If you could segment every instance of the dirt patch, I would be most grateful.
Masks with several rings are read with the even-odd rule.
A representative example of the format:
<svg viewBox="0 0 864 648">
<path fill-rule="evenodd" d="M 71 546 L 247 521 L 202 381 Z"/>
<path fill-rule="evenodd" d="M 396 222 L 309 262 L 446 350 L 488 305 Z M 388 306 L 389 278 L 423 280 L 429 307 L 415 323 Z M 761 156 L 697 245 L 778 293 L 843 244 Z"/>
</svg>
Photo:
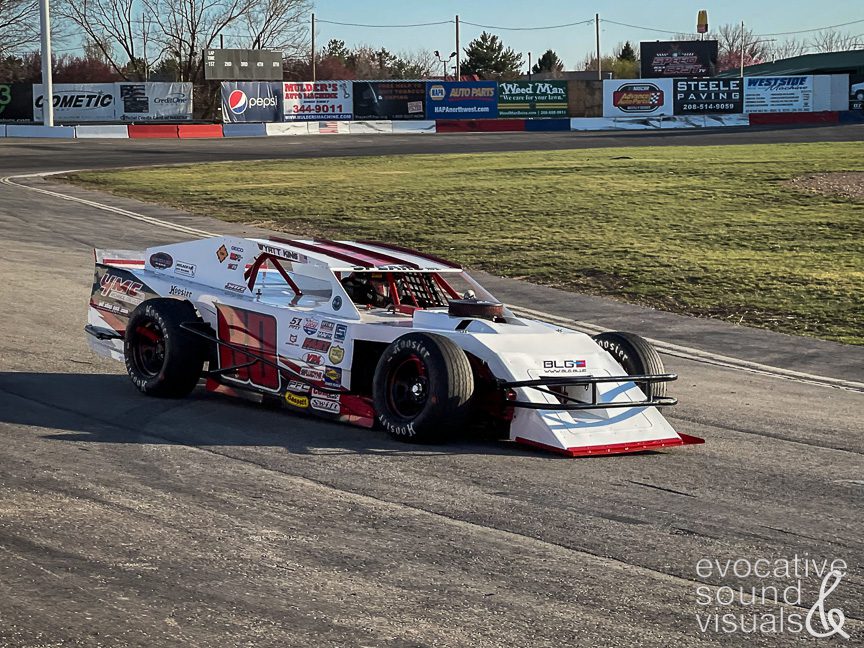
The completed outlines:
<svg viewBox="0 0 864 648">
<path fill-rule="evenodd" d="M 837 172 L 833 173 L 824 173 L 801 176 L 788 181 L 787 185 L 795 188 L 826 195 L 848 198 L 864 199 L 864 172 Z"/>
</svg>

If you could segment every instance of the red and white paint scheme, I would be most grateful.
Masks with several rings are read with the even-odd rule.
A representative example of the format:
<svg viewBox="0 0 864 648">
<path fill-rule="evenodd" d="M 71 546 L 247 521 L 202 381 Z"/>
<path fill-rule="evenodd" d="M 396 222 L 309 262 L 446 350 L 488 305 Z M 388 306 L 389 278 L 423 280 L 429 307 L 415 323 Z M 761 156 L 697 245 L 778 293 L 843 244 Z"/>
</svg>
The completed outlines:
<svg viewBox="0 0 864 648">
<path fill-rule="evenodd" d="M 403 440 L 437 440 L 435 431 L 491 423 L 502 436 L 523 444 L 574 456 L 627 453 L 703 442 L 674 430 L 657 408 L 676 403 L 665 394 L 665 383 L 676 378 L 645 357 L 636 358 L 626 339 L 611 342 L 548 323 L 517 317 L 457 264 L 390 244 L 360 241 L 252 239 L 224 236 L 149 248 L 143 252 L 95 250 L 96 272 L 88 314 L 87 339 L 95 352 L 126 362 L 134 383 L 143 391 L 158 396 L 183 353 L 197 364 L 190 388 L 203 376 L 210 391 L 277 401 L 289 408 L 367 427 L 378 424 Z"/>
</svg>

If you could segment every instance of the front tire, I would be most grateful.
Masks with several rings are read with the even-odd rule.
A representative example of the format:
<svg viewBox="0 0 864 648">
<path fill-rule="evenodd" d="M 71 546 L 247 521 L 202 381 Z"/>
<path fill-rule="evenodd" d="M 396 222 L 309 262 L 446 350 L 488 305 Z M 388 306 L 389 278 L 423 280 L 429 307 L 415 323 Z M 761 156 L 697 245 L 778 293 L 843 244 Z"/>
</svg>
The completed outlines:
<svg viewBox="0 0 864 648">
<path fill-rule="evenodd" d="M 652 344 L 640 336 L 632 333 L 622 332 L 605 332 L 591 337 L 596 343 L 609 353 L 622 367 L 628 375 L 665 374 L 665 369 L 658 352 Z M 667 385 L 664 381 L 659 383 L 653 383 L 653 396 L 658 397 L 667 396 Z M 636 382 L 637 386 L 644 392 L 648 394 L 648 387 L 646 383 Z"/>
<path fill-rule="evenodd" d="M 195 388 L 202 372 L 207 350 L 206 345 L 200 338 L 182 329 L 179 324 L 201 321 L 190 302 L 167 298 L 155 298 L 141 303 L 130 316 L 124 337 L 124 351 L 127 373 L 138 390 L 148 395 L 167 398 L 181 398 L 187 396 Z"/>
<path fill-rule="evenodd" d="M 385 349 L 376 367 L 373 383 L 373 396 L 378 421 L 391 436 L 404 441 L 424 443 L 443 441 L 466 420 L 469 410 L 469 402 L 474 390 L 474 379 L 470 364 L 464 351 L 448 338 L 438 335 L 412 332 L 397 339 Z"/>
</svg>

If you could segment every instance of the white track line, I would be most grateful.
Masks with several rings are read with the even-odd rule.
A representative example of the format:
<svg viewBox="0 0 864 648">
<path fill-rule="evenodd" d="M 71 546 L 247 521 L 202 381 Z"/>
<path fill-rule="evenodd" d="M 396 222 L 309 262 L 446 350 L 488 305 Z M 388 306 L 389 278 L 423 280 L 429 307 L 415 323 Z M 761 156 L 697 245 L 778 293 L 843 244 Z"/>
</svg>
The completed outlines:
<svg viewBox="0 0 864 648">
<path fill-rule="evenodd" d="M 721 367 L 790 380 L 802 383 L 831 387 L 855 392 L 864 393 L 864 383 L 807 373 L 766 365 L 654 339 L 648 339 L 661 352 L 667 355 Z M 156 226 L 200 237 L 210 237 L 218 234 L 177 224 L 116 207 L 46 189 L 29 186 L 13 181 L 17 179 L 39 177 L 76 172 L 73 170 L 7 176 L 0 179 L 0 183 L 25 189 L 64 200 L 86 205 L 90 207 Z M 610 330 L 593 324 L 515 305 L 507 305 L 513 310 L 526 315 L 587 333 L 594 334 Z"/>
</svg>

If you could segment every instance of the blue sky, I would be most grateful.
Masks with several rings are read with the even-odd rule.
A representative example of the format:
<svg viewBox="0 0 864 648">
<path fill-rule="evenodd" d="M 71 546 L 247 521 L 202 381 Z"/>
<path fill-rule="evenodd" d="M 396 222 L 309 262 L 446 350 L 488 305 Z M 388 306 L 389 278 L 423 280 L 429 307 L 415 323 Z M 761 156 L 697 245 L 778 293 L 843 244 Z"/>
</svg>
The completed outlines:
<svg viewBox="0 0 864 648">
<path fill-rule="evenodd" d="M 429 2 L 400 0 L 315 0 L 315 11 L 317 19 L 343 22 L 381 25 L 431 22 L 452 20 L 457 13 L 463 22 L 461 37 L 463 47 L 484 29 L 463 23 L 468 22 L 491 26 L 528 27 L 565 24 L 593 18 L 599 12 L 601 19 L 674 32 L 694 32 L 698 9 L 708 9 L 711 28 L 726 23 L 738 23 L 742 20 L 759 35 L 809 29 L 864 19 L 864 0 L 828 0 L 818 3 L 808 0 L 727 0 L 723 2 L 668 2 L 625 0 L 612 2 L 567 0 L 540 0 L 532 2 L 524 0 L 440 0 Z M 333 37 L 345 41 L 348 45 L 365 44 L 383 46 L 392 51 L 420 49 L 440 50 L 445 56 L 454 50 L 454 28 L 451 24 L 399 29 L 379 29 L 343 26 L 320 22 L 316 31 L 321 46 Z M 548 30 L 526 31 L 490 30 L 500 35 L 506 44 L 523 53 L 530 51 L 536 56 L 549 48 L 555 49 L 569 70 L 594 48 L 594 25 L 593 24 Z M 670 36 L 661 32 L 622 26 L 601 22 L 601 44 L 605 54 L 620 41 L 661 40 Z M 864 22 L 839 29 L 864 38 Z"/>
</svg>

